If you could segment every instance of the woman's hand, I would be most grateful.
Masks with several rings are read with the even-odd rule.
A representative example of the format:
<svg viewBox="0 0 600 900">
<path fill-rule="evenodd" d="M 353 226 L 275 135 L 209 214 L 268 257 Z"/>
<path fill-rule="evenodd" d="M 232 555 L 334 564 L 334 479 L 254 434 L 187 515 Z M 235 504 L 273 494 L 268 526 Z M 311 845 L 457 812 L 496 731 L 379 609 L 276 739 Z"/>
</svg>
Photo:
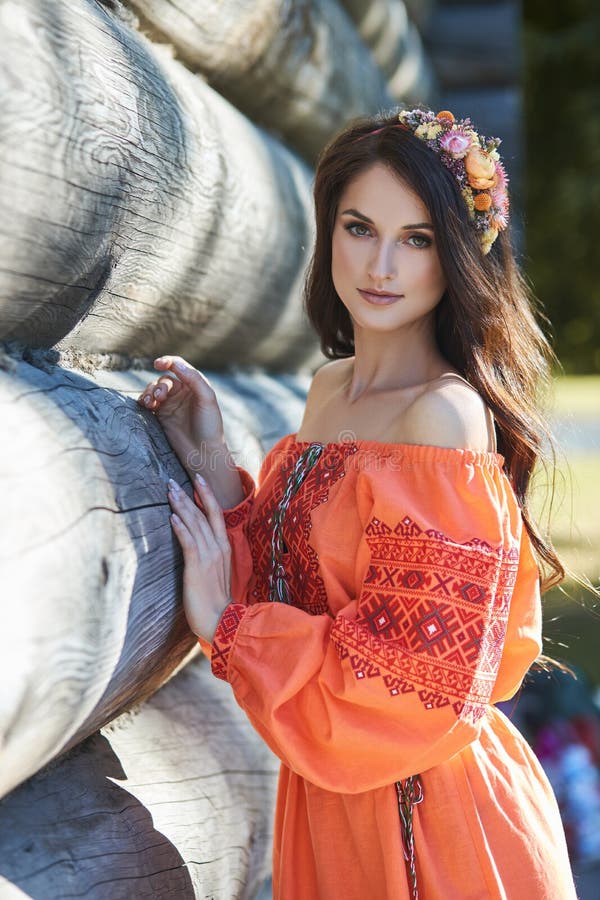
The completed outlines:
<svg viewBox="0 0 600 900">
<path fill-rule="evenodd" d="M 204 375 L 179 356 L 163 356 L 154 360 L 154 367 L 164 372 L 156 381 L 149 382 L 137 399 L 140 405 L 155 413 L 168 440 L 188 473 L 206 464 L 206 456 L 216 448 L 224 447 L 224 431 L 221 413 L 214 390 Z"/>
<path fill-rule="evenodd" d="M 164 356 L 154 360 L 154 366 L 165 371 L 157 380 L 149 383 L 137 400 L 140 405 L 155 413 L 167 439 L 193 483 L 196 472 L 202 472 L 209 482 L 213 492 L 221 506 L 226 509 L 233 507 L 243 499 L 243 491 L 236 465 L 225 440 L 222 416 L 214 390 L 204 375 L 178 356 Z"/>
<path fill-rule="evenodd" d="M 228 539 L 222 510 L 209 486 L 197 476 L 195 480 L 198 493 L 204 504 L 207 514 L 206 516 L 173 479 L 169 480 L 169 501 L 173 510 L 171 522 L 182 549 L 184 558 L 183 597 L 185 615 L 192 631 L 211 643 L 221 615 L 230 602 L 231 566 L 231 548 Z"/>
</svg>

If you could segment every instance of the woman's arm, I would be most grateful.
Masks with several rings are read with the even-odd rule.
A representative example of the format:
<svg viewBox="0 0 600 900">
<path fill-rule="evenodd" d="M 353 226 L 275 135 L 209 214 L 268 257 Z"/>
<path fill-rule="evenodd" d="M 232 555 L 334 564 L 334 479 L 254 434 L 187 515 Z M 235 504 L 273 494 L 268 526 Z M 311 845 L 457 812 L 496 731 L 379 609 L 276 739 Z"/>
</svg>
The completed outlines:
<svg viewBox="0 0 600 900">
<path fill-rule="evenodd" d="M 357 476 L 358 502 L 365 528 L 357 551 L 358 584 L 337 616 L 309 614 L 283 603 L 230 604 L 224 611 L 213 638 L 212 665 L 215 674 L 231 683 L 236 699 L 265 741 L 292 770 L 327 790 L 355 793 L 379 787 L 444 762 L 478 737 L 506 650 L 512 665 L 502 673 L 504 682 L 516 685 L 540 650 L 539 616 L 523 614 L 539 605 L 534 561 L 528 552 L 519 557 L 519 547 L 528 542 L 516 501 L 498 463 L 486 452 L 423 446 L 407 451 L 401 466 L 383 467 L 380 460 Z M 519 617 L 508 631 L 510 606 L 516 592 Z M 518 654 L 511 653 L 515 634 L 520 642 Z"/>
</svg>

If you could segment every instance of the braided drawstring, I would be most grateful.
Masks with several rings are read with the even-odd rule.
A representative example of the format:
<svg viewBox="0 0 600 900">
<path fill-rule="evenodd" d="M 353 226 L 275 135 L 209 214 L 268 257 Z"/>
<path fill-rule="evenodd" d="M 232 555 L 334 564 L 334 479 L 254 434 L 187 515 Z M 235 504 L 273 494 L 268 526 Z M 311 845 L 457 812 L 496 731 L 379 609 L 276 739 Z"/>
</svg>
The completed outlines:
<svg viewBox="0 0 600 900">
<path fill-rule="evenodd" d="M 290 603 L 288 588 L 285 579 L 285 569 L 279 561 L 279 554 L 285 551 L 285 546 L 282 533 L 284 517 L 291 499 L 297 492 L 304 480 L 319 458 L 324 448 L 322 444 L 312 443 L 299 456 L 288 478 L 286 488 L 274 514 L 274 523 L 271 548 L 272 554 L 272 565 L 270 578 L 269 599 L 272 602 Z"/>
<path fill-rule="evenodd" d="M 401 824 L 403 848 L 412 890 L 413 900 L 418 900 L 418 894 L 413 826 L 413 807 L 423 800 L 423 786 L 419 775 L 414 775 L 396 783 L 396 787 Z"/>
</svg>

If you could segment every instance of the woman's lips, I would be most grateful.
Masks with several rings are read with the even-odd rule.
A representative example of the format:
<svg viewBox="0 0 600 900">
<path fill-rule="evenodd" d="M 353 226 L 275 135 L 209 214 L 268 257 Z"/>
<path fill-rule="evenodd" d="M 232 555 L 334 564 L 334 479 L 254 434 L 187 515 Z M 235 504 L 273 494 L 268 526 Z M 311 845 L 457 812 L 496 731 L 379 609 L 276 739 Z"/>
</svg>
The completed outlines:
<svg viewBox="0 0 600 900">
<path fill-rule="evenodd" d="M 404 295 L 392 294 L 380 294 L 358 289 L 358 291 L 367 302 L 377 305 L 388 305 L 402 298 Z"/>
</svg>

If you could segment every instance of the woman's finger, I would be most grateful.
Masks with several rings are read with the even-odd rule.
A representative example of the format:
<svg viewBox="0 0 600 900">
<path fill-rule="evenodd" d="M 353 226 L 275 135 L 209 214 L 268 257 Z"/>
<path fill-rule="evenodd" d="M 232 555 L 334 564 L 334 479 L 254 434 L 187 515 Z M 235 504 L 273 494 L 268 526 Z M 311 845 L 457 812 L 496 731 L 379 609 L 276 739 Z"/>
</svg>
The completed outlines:
<svg viewBox="0 0 600 900">
<path fill-rule="evenodd" d="M 196 541 L 199 550 L 204 555 L 210 552 L 211 544 L 215 544 L 211 527 L 204 515 L 174 480 L 169 479 L 169 501 L 174 511 L 182 520 Z"/>
<path fill-rule="evenodd" d="M 171 513 L 170 520 L 174 527 L 177 537 L 183 549 L 184 553 L 197 551 L 197 546 L 196 541 L 183 521 L 176 513 Z"/>
<path fill-rule="evenodd" d="M 176 396 L 183 385 L 173 376 L 169 375 L 165 375 L 160 377 L 157 381 L 149 382 L 138 398 L 139 404 L 148 407 L 153 407 L 153 401 L 156 401 L 156 405 L 164 400 L 169 396 Z"/>
<path fill-rule="evenodd" d="M 155 359 L 153 364 L 155 368 L 172 370 L 183 383 L 188 386 L 193 395 L 202 402 L 209 402 L 214 397 L 214 389 L 206 377 L 198 370 L 189 364 L 186 360 L 179 356 L 165 356 Z"/>
<path fill-rule="evenodd" d="M 196 483 L 196 488 L 205 508 L 207 518 L 217 541 L 223 549 L 229 551 L 230 546 L 222 508 L 209 485 L 201 475 L 197 474 L 195 479 Z"/>
</svg>

